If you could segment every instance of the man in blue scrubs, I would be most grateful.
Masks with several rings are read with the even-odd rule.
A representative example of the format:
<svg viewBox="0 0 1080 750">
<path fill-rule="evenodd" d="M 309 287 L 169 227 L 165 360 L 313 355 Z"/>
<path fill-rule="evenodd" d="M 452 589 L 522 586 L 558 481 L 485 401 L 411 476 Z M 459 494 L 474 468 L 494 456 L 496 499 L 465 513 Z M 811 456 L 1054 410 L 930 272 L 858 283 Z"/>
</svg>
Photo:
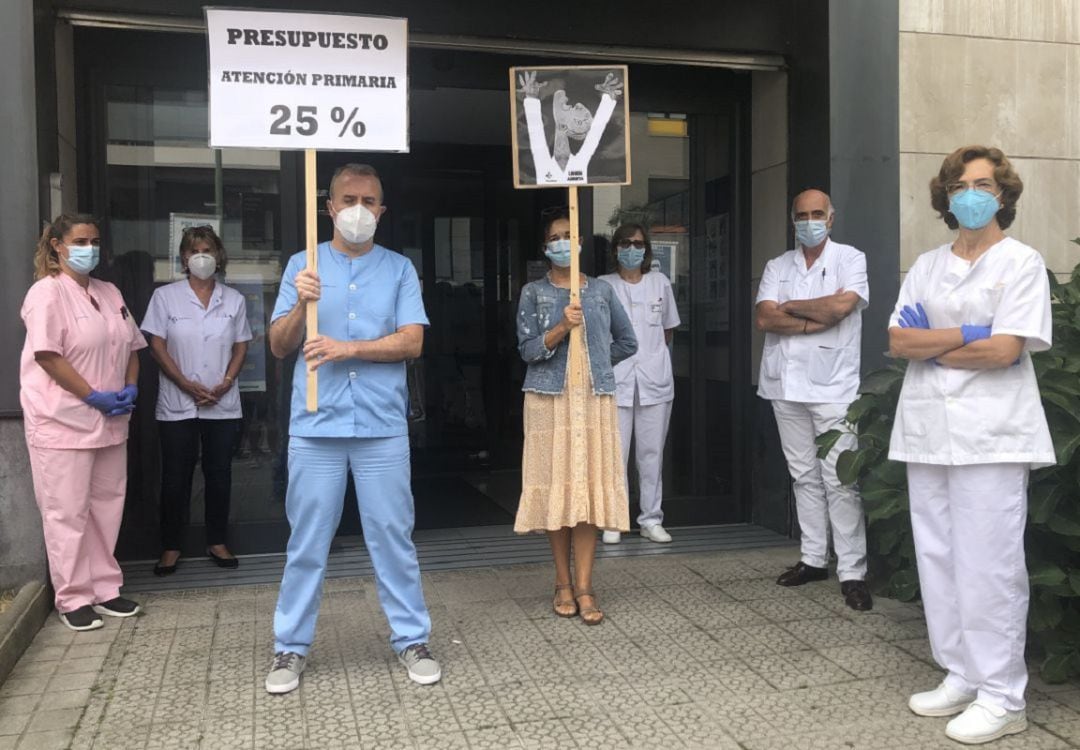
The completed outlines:
<svg viewBox="0 0 1080 750">
<path fill-rule="evenodd" d="M 348 470 L 352 470 L 366 545 L 374 568 L 379 601 L 391 627 L 391 644 L 413 681 L 431 685 L 441 678 L 441 668 L 428 649 L 430 620 L 422 592 L 419 567 L 412 539 L 414 507 L 410 483 L 410 454 L 407 426 L 406 361 L 421 354 L 426 317 L 416 272 L 408 259 L 373 242 L 376 225 L 384 211 L 382 185 L 373 167 L 349 163 L 334 172 L 327 207 L 335 225 L 333 239 L 318 246 L 318 274 L 307 269 L 305 252 L 295 253 L 284 272 L 269 331 L 271 351 L 282 359 L 304 345 L 293 376 L 286 507 L 291 529 L 286 564 L 274 618 L 275 657 L 265 684 L 268 693 L 286 693 L 298 687 L 315 631 L 328 552 L 342 512 Z M 318 369 L 318 411 L 306 410 L 306 367 Z M 318 300 L 319 335 L 305 340 L 305 302 Z"/>
</svg>

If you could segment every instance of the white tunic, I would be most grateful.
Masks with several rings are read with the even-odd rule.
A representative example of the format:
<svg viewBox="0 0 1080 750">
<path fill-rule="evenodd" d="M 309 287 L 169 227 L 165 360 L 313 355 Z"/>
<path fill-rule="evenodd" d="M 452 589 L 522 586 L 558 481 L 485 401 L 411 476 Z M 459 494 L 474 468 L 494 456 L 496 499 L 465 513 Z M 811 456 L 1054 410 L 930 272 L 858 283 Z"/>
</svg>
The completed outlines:
<svg viewBox="0 0 1080 750">
<path fill-rule="evenodd" d="M 766 334 L 759 379 L 758 396 L 768 400 L 785 400 L 806 403 L 849 403 L 855 399 L 859 385 L 861 338 L 861 311 L 869 304 L 869 291 L 864 254 L 852 246 L 836 243 L 829 239 L 817 261 L 808 270 L 802 249 L 790 250 L 766 264 L 755 303 L 771 301 L 781 304 L 790 300 L 814 299 L 831 295 L 840 290 L 856 293 L 860 298 L 855 310 L 835 326 L 814 334 L 783 335 L 770 332 Z"/>
<path fill-rule="evenodd" d="M 168 353 L 186 378 L 212 388 L 223 382 L 231 356 L 234 343 L 250 341 L 252 337 L 243 294 L 217 281 L 209 304 L 205 309 L 188 282 L 184 279 L 161 287 L 154 291 L 141 327 L 145 332 L 164 339 Z M 185 393 L 162 372 L 159 376 L 159 392 L 155 415 L 160 421 L 175 421 L 187 419 L 229 419 L 242 417 L 238 385 L 236 381 L 214 406 L 197 407 L 192 397 Z"/>
<path fill-rule="evenodd" d="M 616 389 L 616 402 L 619 407 L 633 407 L 635 386 L 638 391 L 639 403 L 643 406 L 665 403 L 674 399 L 674 386 L 671 356 L 664 334 L 665 330 L 677 328 L 681 323 L 669 278 L 659 271 L 650 271 L 636 284 L 627 283 L 617 272 L 599 277 L 611 285 L 630 319 L 638 342 L 637 352 L 631 357 L 615 365 Z"/>
<path fill-rule="evenodd" d="M 935 365 L 932 361 L 911 361 L 908 366 L 894 422 L 889 458 L 898 461 L 945 465 L 962 465 L 988 463 L 1029 463 L 1033 468 L 1055 464 L 1055 456 L 1029 352 L 1051 348 L 1052 326 L 1049 284 L 1045 265 L 1038 251 L 1009 237 L 999 242 L 972 263 L 955 256 L 949 243 L 920 256 L 904 281 L 889 327 L 898 326 L 901 307 L 922 302 L 932 328 L 951 328 L 967 324 L 992 326 L 992 334 L 1010 334 L 1026 339 L 1019 363 L 1002 369 L 959 369 Z"/>
</svg>

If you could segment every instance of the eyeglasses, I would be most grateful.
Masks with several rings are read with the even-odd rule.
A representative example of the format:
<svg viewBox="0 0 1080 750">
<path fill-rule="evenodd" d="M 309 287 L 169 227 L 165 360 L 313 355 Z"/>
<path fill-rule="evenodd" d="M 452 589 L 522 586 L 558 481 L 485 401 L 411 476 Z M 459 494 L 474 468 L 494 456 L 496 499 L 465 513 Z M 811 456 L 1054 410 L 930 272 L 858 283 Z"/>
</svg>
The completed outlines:
<svg viewBox="0 0 1080 750">
<path fill-rule="evenodd" d="M 643 249 L 647 246 L 644 240 L 636 240 L 622 239 L 617 244 L 618 249 L 629 249 L 631 246 L 636 249 Z"/>
<path fill-rule="evenodd" d="M 970 184 L 962 181 L 951 182 L 946 185 L 947 195 L 952 196 L 969 189 L 990 193 L 996 193 L 998 189 L 997 183 L 991 179 L 979 179 Z"/>
</svg>

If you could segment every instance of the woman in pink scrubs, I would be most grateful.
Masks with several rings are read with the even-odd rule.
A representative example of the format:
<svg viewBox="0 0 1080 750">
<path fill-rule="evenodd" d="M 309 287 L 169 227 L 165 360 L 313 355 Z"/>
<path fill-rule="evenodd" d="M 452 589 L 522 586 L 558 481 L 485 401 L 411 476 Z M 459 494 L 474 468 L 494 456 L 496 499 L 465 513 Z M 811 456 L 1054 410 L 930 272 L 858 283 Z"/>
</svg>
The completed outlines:
<svg viewBox="0 0 1080 750">
<path fill-rule="evenodd" d="M 135 405 L 138 361 L 135 351 L 147 346 L 115 285 L 89 277 L 99 260 L 100 234 L 96 219 L 83 215 L 61 215 L 45 228 L 34 253 L 35 281 L 24 300 L 20 314 L 28 331 L 20 362 L 20 395 L 36 499 L 41 512 L 51 578 L 60 620 L 72 630 L 92 630 L 103 626 L 101 615 L 125 617 L 138 613 L 139 605 L 118 595 L 123 576 L 113 554 L 122 516 L 127 481 L 126 450 L 129 416 Z"/>
</svg>

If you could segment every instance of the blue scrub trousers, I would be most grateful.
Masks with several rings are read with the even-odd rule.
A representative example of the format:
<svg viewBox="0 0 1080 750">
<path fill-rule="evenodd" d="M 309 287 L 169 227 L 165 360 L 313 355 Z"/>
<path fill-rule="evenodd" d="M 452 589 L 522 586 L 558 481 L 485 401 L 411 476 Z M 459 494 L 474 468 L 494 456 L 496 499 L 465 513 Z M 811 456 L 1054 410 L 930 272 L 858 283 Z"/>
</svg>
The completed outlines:
<svg viewBox="0 0 1080 750">
<path fill-rule="evenodd" d="M 290 651 L 306 656 L 314 640 L 328 553 L 342 513 L 349 468 L 353 474 L 364 538 L 374 569 L 379 602 L 391 628 L 391 645 L 396 652 L 430 639 L 430 620 L 422 592 L 419 567 L 412 537 L 414 518 L 408 436 L 381 438 L 318 438 L 290 437 L 288 461 L 289 471 L 286 510 L 291 529 L 287 550 L 287 559 L 274 618 L 275 652 Z"/>
</svg>

